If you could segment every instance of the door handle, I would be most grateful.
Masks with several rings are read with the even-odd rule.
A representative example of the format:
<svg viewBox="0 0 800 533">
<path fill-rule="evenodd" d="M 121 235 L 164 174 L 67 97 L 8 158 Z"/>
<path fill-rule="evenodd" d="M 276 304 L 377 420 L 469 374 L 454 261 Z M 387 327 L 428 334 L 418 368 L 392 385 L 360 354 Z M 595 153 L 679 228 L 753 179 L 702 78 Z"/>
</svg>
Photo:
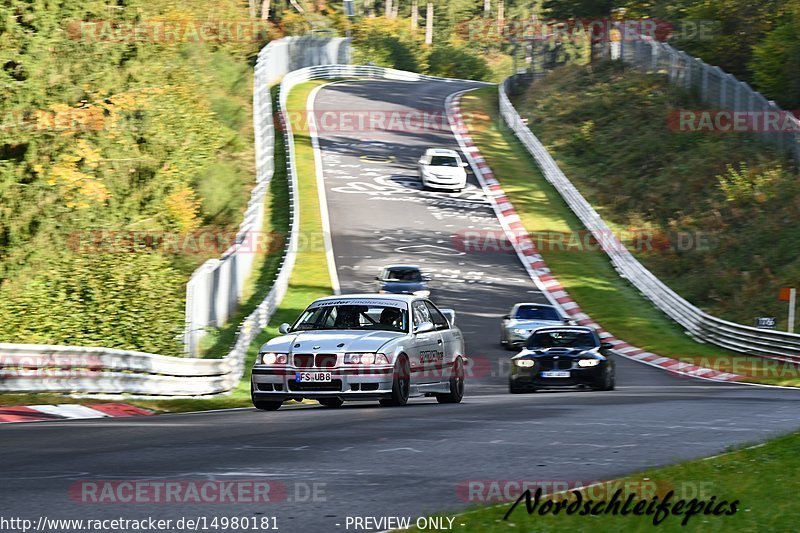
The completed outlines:
<svg viewBox="0 0 800 533">
<path fill-rule="evenodd" d="M 442 344 L 443 342 L 440 338 L 437 342 L 437 344 Z"/>
</svg>

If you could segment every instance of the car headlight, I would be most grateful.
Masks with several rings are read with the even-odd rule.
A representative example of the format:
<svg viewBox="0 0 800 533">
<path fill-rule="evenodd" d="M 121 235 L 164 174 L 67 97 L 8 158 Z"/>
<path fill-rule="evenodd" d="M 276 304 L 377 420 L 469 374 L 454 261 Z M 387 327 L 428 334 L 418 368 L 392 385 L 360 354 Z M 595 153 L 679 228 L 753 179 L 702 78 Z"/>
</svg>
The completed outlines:
<svg viewBox="0 0 800 533">
<path fill-rule="evenodd" d="M 512 330 L 514 334 L 515 334 L 519 336 L 524 336 L 529 335 L 530 331 L 526 329 L 517 328 Z"/>
<path fill-rule="evenodd" d="M 515 365 L 519 367 L 527 368 L 532 367 L 535 365 L 535 361 L 532 359 L 518 359 L 516 360 L 515 361 Z"/>
<path fill-rule="evenodd" d="M 379 353 L 371 353 L 355 352 L 353 353 L 346 353 L 344 356 L 344 362 L 347 364 L 360 364 L 364 365 L 379 364 L 388 364 L 388 359 L 385 354 Z"/>
<path fill-rule="evenodd" d="M 271 365 L 274 364 L 287 364 L 287 354 L 281 353 L 267 352 L 262 354 L 261 355 L 261 363 Z"/>
<path fill-rule="evenodd" d="M 578 362 L 578 366 L 581 367 L 591 367 L 596 366 L 600 363 L 600 359 L 580 359 Z"/>
<path fill-rule="evenodd" d="M 430 296 L 430 290 L 419 290 L 413 292 L 413 295 L 422 297 L 426 297 Z"/>
</svg>

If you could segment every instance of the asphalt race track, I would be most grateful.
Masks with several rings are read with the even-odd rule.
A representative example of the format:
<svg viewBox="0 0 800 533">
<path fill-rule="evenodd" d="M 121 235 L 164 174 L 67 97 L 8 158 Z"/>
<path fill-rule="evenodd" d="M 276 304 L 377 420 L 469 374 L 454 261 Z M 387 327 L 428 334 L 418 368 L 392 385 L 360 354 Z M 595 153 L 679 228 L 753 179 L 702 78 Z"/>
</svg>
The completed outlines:
<svg viewBox="0 0 800 533">
<path fill-rule="evenodd" d="M 376 404 L 347 404 L 337 411 L 307 404 L 270 413 L 246 409 L 140 418 L 10 424 L 0 425 L 0 515 L 27 518 L 121 518 L 275 517 L 281 532 L 345 531 L 347 516 L 419 516 L 427 513 L 456 511 L 468 505 L 462 490 L 468 480 L 603 480 L 649 467 L 720 453 L 730 446 L 762 440 L 800 427 L 800 395 L 796 391 L 726 384 L 676 377 L 642 364 L 619 359 L 616 392 L 564 391 L 512 396 L 506 393 L 505 360 L 511 355 L 498 346 L 498 320 L 516 300 L 544 301 L 512 252 L 465 251 L 458 238 L 465 230 L 501 231 L 473 176 L 470 188 L 459 194 L 419 191 L 414 163 L 427 146 L 458 148 L 449 132 L 322 131 L 320 141 L 334 253 L 342 293 L 370 291 L 381 266 L 392 262 L 417 263 L 433 275 L 433 299 L 442 306 L 454 308 L 466 338 L 469 356 L 478 361 L 461 405 L 438 405 L 433 399 L 417 399 L 404 408 L 381 408 Z M 129 481 L 268 481 L 275 501 L 268 503 L 90 503 L 80 489 L 102 480 Z M 328 85 L 317 94 L 316 110 L 442 110 L 445 96 L 470 85 L 441 82 L 358 81 Z"/>
</svg>

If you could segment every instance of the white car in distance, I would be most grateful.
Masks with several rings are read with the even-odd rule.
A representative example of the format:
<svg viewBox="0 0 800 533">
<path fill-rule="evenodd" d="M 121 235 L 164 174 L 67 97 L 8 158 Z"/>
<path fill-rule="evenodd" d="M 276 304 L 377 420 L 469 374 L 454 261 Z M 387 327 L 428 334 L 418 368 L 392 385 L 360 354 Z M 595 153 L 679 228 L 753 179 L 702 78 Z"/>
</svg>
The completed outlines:
<svg viewBox="0 0 800 533">
<path fill-rule="evenodd" d="M 468 164 L 464 162 L 456 150 L 429 148 L 418 162 L 418 174 L 424 189 L 432 188 L 453 190 L 457 192 L 466 187 L 466 181 L 467 177 L 465 168 Z"/>
</svg>

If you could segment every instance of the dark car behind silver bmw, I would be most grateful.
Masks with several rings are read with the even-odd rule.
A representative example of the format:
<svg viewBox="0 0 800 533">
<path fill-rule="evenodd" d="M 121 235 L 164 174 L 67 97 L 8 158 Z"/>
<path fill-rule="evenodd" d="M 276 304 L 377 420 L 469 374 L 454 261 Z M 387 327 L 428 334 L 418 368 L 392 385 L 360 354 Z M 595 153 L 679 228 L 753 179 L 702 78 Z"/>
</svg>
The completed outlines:
<svg viewBox="0 0 800 533">
<path fill-rule="evenodd" d="M 615 385 L 615 374 L 613 360 L 608 352 L 612 345 L 601 342 L 597 334 L 592 328 L 580 326 L 558 327 L 560 326 L 536 328 L 522 351 L 512 358 L 511 373 L 509 379 L 509 392 L 514 393 L 530 392 L 546 388 L 582 387 L 597 390 L 613 390 Z"/>
</svg>

